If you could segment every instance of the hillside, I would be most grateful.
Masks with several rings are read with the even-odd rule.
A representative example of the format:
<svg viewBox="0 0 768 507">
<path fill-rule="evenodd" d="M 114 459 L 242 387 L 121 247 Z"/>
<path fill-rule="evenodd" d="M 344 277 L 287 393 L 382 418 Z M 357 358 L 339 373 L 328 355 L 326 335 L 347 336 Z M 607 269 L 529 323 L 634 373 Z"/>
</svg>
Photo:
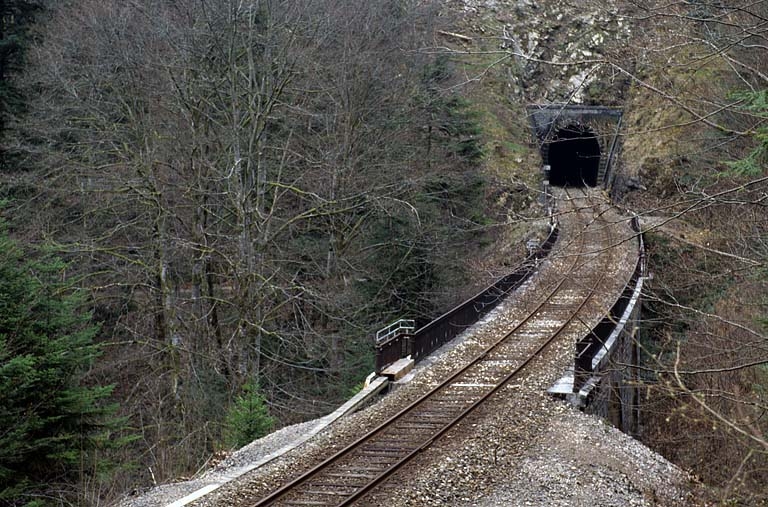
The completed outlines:
<svg viewBox="0 0 768 507">
<path fill-rule="evenodd" d="M 692 471 L 712 487 L 717 501 L 754 505 L 765 501 L 766 439 L 766 362 L 768 355 L 765 314 L 768 309 L 766 266 L 766 191 L 765 22 L 768 6 L 765 2 L 595 2 L 565 3 L 489 2 L 458 2 L 454 8 L 465 12 L 464 34 L 473 38 L 474 46 L 459 49 L 508 55 L 488 71 L 507 78 L 512 103 L 559 102 L 620 105 L 624 110 L 620 157 L 608 190 L 622 204 L 640 215 L 646 227 L 653 278 L 646 299 L 645 325 L 638 339 L 643 351 L 640 366 L 647 393 L 640 408 L 644 423 L 639 438 L 683 468 Z"/>
<path fill-rule="evenodd" d="M 753 505 L 766 500 L 768 352 L 766 117 L 766 1 L 682 2 L 595 0 L 576 2 L 489 0 L 332 2 L 325 0 L 125 3 L 117 0 L 26 1 L 3 2 L 3 178 L 0 187 L 3 221 L 24 254 L 6 260 L 80 303 L 74 314 L 87 319 L 98 354 L 88 345 L 66 380 L 96 390 L 100 411 L 81 406 L 82 430 L 78 451 L 16 455 L 0 464 L 4 500 L 20 506 L 41 495 L 84 506 L 114 501 L 125 492 L 195 473 L 218 451 L 239 446 L 273 429 L 321 416 L 350 394 L 371 370 L 370 333 L 401 316 L 426 322 L 511 267 L 525 254 L 525 242 L 543 231 L 539 201 L 540 159 L 525 106 L 544 103 L 597 104 L 624 108 L 618 158 L 607 189 L 618 204 L 642 215 L 654 278 L 647 294 L 640 369 L 645 387 L 640 440 L 708 485 L 715 500 Z M 23 261 L 57 255 L 45 274 Z M 36 463 L 28 482 L 16 483 L 13 469 L 30 469 L 25 460 Z M 6 356 L 25 359 L 27 351 L 2 342 Z M 72 331 L 47 325 L 49 340 Z"/>
</svg>

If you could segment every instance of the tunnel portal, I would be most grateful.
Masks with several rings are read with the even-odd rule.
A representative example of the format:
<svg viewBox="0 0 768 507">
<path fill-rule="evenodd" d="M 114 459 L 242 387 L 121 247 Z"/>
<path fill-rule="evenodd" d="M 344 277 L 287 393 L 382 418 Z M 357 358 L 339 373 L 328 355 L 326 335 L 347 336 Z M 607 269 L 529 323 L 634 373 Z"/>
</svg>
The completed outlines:
<svg viewBox="0 0 768 507">
<path fill-rule="evenodd" d="M 593 187 L 597 185 L 600 161 L 600 146 L 596 136 L 591 130 L 575 125 L 570 125 L 564 128 L 558 129 L 549 145 L 548 159 L 550 167 L 550 184 L 554 186 L 562 186 L 581 187 L 586 186 Z"/>
</svg>

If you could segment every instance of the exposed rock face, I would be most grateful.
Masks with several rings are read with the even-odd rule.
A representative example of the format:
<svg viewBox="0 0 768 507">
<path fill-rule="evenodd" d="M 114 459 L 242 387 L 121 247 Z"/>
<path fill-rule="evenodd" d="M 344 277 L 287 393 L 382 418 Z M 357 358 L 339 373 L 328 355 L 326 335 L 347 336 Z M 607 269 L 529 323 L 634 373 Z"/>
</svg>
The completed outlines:
<svg viewBox="0 0 768 507">
<path fill-rule="evenodd" d="M 620 17 L 615 1 L 580 2 L 576 3 L 490 0 L 465 0 L 460 2 L 460 10 L 468 21 L 486 38 L 497 41 L 497 51 L 510 53 L 514 69 L 509 74 L 512 98 L 530 102 L 555 102 L 616 104 L 621 100 L 626 83 L 625 76 L 612 65 L 631 36 L 630 26 Z"/>
</svg>

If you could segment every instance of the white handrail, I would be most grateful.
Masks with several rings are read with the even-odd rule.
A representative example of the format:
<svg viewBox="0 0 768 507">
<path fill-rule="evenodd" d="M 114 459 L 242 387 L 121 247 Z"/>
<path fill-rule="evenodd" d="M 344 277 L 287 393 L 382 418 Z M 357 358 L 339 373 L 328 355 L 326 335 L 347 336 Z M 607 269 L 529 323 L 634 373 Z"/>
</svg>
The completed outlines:
<svg viewBox="0 0 768 507">
<path fill-rule="evenodd" d="M 376 345 L 381 345 L 403 334 L 407 334 L 412 333 L 415 329 L 415 321 L 411 319 L 400 319 L 377 332 L 375 337 Z"/>
</svg>

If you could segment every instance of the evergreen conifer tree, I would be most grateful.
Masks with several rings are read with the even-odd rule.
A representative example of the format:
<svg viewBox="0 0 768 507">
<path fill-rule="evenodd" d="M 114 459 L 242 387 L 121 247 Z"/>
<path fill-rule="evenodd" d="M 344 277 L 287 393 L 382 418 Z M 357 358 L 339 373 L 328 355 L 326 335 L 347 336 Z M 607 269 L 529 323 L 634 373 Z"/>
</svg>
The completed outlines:
<svg viewBox="0 0 768 507">
<path fill-rule="evenodd" d="M 265 399 L 258 386 L 252 383 L 248 383 L 243 386 L 241 395 L 237 398 L 227 414 L 226 426 L 228 445 L 239 448 L 269 433 L 275 425 L 275 419 L 269 415 L 268 407 Z"/>
<path fill-rule="evenodd" d="M 98 347 L 92 342 L 97 329 L 90 321 L 90 316 L 80 311 L 82 300 L 62 279 L 64 264 L 56 260 L 35 261 L 27 259 L 21 249 L 0 229 L 0 505 L 48 505 L 47 499 L 59 497 L 81 478 L 88 454 L 115 422 L 113 415 L 115 408 L 104 403 L 111 387 L 87 387 L 82 382 L 85 373 L 98 354 Z"/>
</svg>

